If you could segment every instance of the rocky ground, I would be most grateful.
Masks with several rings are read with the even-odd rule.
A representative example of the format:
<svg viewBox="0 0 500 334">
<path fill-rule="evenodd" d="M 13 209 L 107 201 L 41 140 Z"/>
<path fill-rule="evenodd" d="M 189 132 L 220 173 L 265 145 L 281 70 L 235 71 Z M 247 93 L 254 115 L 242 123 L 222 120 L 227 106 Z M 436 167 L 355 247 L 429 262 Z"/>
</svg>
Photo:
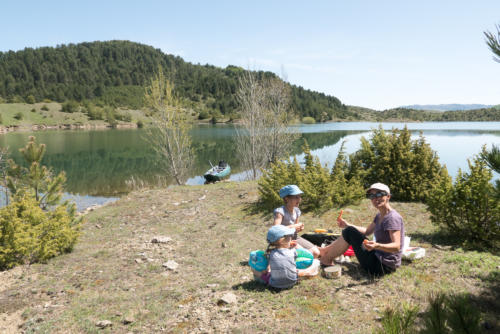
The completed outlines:
<svg viewBox="0 0 500 334">
<path fill-rule="evenodd" d="M 484 252 L 462 250 L 439 239 L 422 204 L 393 203 L 405 219 L 407 234 L 412 235 L 412 244 L 426 247 L 427 255 L 424 259 L 405 264 L 394 274 L 378 279 L 368 278 L 355 262 L 342 264 L 343 272 L 339 279 L 329 279 L 319 276 L 305 280 L 290 290 L 276 293 L 255 282 L 247 264 L 249 251 L 266 247 L 265 234 L 272 217 L 254 210 L 258 195 L 256 184 L 249 182 L 223 182 L 210 185 L 136 191 L 116 202 L 87 213 L 81 236 L 73 252 L 51 260 L 46 264 L 25 265 L 0 273 L 0 333 L 197 333 L 230 332 L 238 333 L 301 332 L 370 333 L 379 328 L 382 314 L 387 307 L 398 308 L 404 303 L 418 306 L 424 312 L 429 294 L 439 291 L 470 294 L 471 300 L 481 311 L 484 333 L 498 333 L 500 257 Z M 358 205 L 347 207 L 343 217 L 357 224 L 368 224 L 375 212 L 367 200 Z M 307 213 L 303 218 L 307 230 L 318 228 L 336 229 L 333 224 L 338 211 L 330 211 L 319 217 Z"/>
</svg>

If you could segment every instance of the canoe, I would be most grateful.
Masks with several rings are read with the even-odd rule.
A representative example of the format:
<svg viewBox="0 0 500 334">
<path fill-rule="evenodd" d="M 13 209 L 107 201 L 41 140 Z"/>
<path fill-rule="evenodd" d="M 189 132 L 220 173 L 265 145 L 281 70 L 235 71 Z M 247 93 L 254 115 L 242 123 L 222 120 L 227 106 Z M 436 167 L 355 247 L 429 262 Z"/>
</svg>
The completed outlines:
<svg viewBox="0 0 500 334">
<path fill-rule="evenodd" d="M 220 181 L 222 179 L 230 175 L 231 170 L 230 166 L 224 161 L 220 161 L 218 165 L 214 166 L 207 171 L 204 175 L 206 182 L 207 183 Z"/>
</svg>

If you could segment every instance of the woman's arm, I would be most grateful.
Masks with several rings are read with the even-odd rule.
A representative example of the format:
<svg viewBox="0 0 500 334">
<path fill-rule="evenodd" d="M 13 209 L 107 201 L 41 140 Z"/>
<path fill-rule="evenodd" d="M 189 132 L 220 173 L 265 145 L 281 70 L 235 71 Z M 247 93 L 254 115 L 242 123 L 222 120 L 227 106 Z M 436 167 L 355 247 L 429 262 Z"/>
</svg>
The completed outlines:
<svg viewBox="0 0 500 334">
<path fill-rule="evenodd" d="M 365 235 L 371 235 L 373 232 L 375 228 L 375 223 L 372 222 L 369 226 L 365 228 L 348 223 L 347 221 L 342 218 L 338 218 L 337 220 L 339 228 L 345 228 L 349 226 L 356 228 L 359 232 Z"/>
<path fill-rule="evenodd" d="M 364 243 L 365 248 L 370 251 L 376 249 L 376 250 L 380 250 L 389 253 L 394 253 L 399 252 L 401 244 L 401 231 L 399 230 L 388 230 L 391 240 L 391 242 L 386 244 L 382 244 L 377 242 L 371 241 L 366 241 L 366 243 Z"/>
</svg>

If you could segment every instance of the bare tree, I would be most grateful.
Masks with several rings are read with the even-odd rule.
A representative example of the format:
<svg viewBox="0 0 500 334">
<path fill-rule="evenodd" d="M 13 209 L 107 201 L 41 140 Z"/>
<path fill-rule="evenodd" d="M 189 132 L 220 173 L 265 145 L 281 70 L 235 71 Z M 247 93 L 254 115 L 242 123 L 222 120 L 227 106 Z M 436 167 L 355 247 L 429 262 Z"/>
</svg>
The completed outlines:
<svg viewBox="0 0 500 334">
<path fill-rule="evenodd" d="M 173 89 L 173 84 L 165 77 L 161 68 L 151 81 L 150 85 L 146 87 L 145 98 L 146 103 L 152 110 L 152 126 L 147 129 L 147 139 L 159 157 L 158 163 L 168 175 L 174 178 L 178 185 L 183 184 L 187 178 L 188 173 L 192 165 L 193 159 L 193 154 L 189 132 L 191 124 L 188 120 L 188 112 L 180 106 L 178 99 L 174 96 Z"/>
<path fill-rule="evenodd" d="M 7 174 L 8 166 L 9 152 L 7 147 L 3 148 L 0 148 L 0 185 L 2 188 L 4 192 L 5 200 L 5 205 L 9 205 L 9 192 L 7 184 Z"/>
<path fill-rule="evenodd" d="M 258 175 L 258 171 L 266 164 L 265 137 L 265 132 L 266 120 L 264 106 L 265 97 L 263 88 L 259 82 L 255 73 L 247 70 L 240 78 L 239 83 L 240 86 L 237 95 L 237 99 L 240 105 L 241 119 L 241 127 L 237 128 L 237 152 L 239 156 L 241 166 L 249 172 L 248 176 L 252 179 L 256 179 Z"/>
<path fill-rule="evenodd" d="M 494 55 L 493 59 L 498 62 L 500 62 L 500 25 L 496 26 L 497 31 L 496 36 L 494 33 L 487 31 L 483 32 L 486 38 L 486 42 L 488 46 L 489 46 L 491 50 L 496 56 L 496 58 Z"/>
<path fill-rule="evenodd" d="M 237 129 L 237 147 L 242 167 L 248 171 L 250 179 L 256 179 L 260 169 L 266 167 L 270 162 L 274 162 L 288 154 L 292 143 L 297 138 L 297 134 L 289 129 L 290 117 L 290 95 L 289 86 L 282 80 L 275 77 L 259 80 L 255 72 L 247 71 L 240 78 L 240 86 L 237 96 L 241 111 L 241 127 Z"/>
<path fill-rule="evenodd" d="M 265 95 L 265 103 L 264 105 L 267 119 L 266 124 L 267 149 L 266 150 L 268 162 L 275 162 L 289 153 L 294 140 L 299 136 L 298 132 L 293 130 L 289 127 L 293 114 L 290 108 L 290 99 L 291 94 L 289 85 L 282 79 L 275 77 L 263 81 Z"/>
</svg>

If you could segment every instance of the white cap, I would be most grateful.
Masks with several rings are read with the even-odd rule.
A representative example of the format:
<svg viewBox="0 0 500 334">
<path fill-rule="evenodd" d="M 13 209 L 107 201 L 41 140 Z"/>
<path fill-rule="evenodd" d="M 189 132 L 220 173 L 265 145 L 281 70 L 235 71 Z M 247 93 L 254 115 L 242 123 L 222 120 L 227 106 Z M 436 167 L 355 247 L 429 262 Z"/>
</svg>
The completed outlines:
<svg viewBox="0 0 500 334">
<path fill-rule="evenodd" d="M 390 190 L 388 186 L 382 183 L 374 183 L 376 184 L 372 184 L 368 190 L 367 188 L 367 192 L 373 189 L 378 190 L 380 190 L 386 192 L 388 194 L 390 194 Z"/>
</svg>

